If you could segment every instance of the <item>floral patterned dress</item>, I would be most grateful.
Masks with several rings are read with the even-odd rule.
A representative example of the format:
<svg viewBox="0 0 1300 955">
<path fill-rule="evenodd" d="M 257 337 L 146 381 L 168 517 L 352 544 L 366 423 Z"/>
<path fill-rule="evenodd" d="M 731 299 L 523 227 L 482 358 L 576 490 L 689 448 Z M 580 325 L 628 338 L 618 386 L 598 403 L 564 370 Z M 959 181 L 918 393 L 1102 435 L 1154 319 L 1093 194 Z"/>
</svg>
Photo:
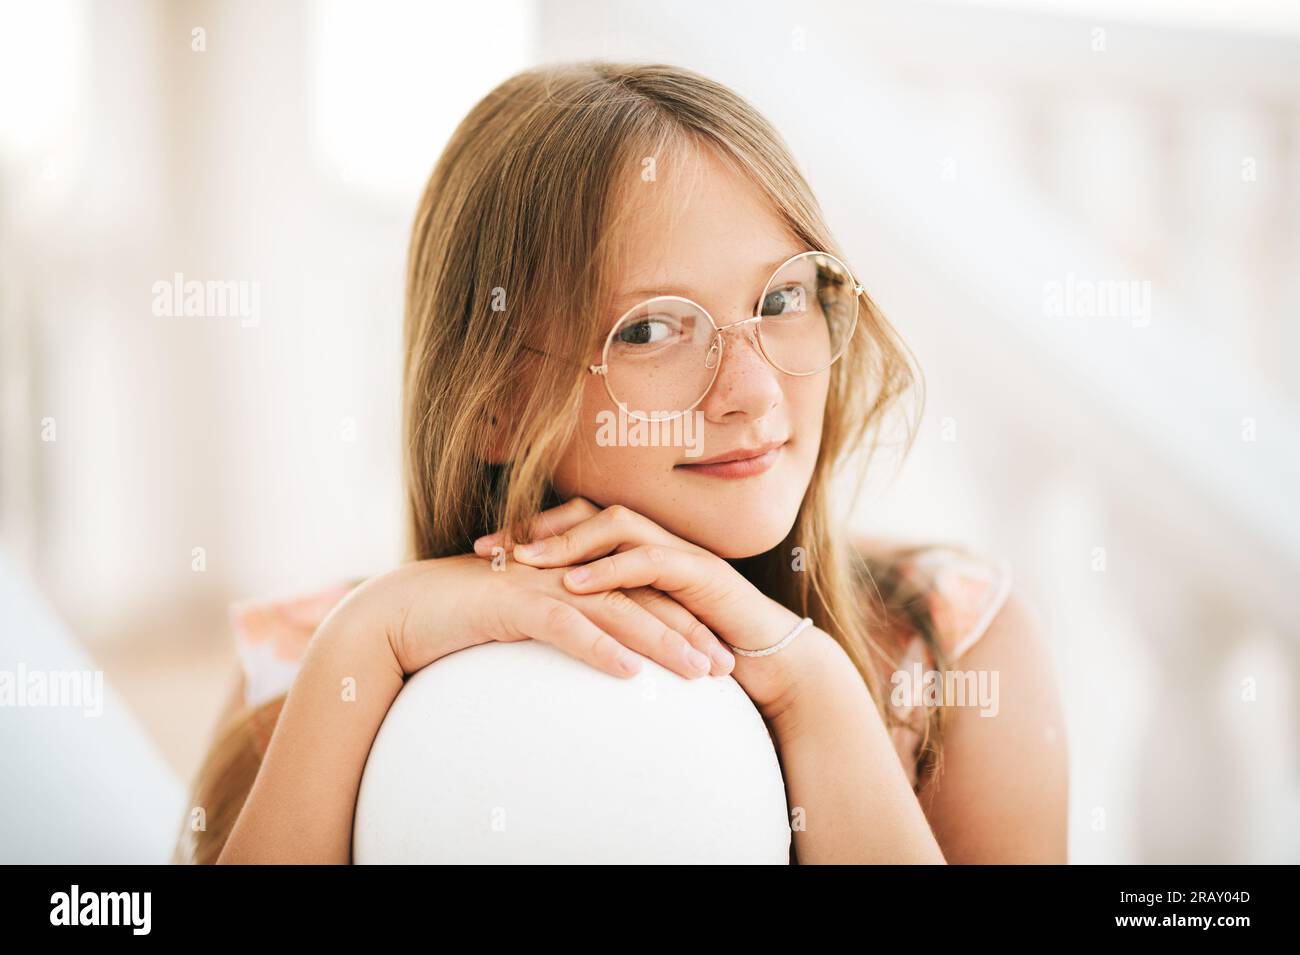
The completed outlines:
<svg viewBox="0 0 1300 955">
<path fill-rule="evenodd" d="M 934 635 L 949 665 L 954 667 L 988 630 L 1009 596 L 1013 573 L 1008 562 L 945 546 L 930 548 L 901 560 L 898 571 L 923 597 Z M 891 727 L 891 737 L 912 785 L 916 787 L 924 716 L 919 707 L 895 705 L 891 700 L 891 708 L 902 725 Z M 922 673 L 935 669 L 936 661 L 926 641 L 913 630 L 898 634 L 898 660 L 895 670 L 910 671 L 919 663 Z"/>
</svg>

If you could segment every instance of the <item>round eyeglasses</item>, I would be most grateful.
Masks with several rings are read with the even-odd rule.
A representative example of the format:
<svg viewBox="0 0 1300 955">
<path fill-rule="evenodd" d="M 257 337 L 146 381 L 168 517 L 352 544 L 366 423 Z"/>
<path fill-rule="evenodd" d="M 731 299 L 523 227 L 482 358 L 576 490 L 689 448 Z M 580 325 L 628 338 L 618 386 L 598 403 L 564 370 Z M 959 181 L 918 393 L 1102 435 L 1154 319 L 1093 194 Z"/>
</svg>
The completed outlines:
<svg viewBox="0 0 1300 955">
<path fill-rule="evenodd" d="M 724 351 L 723 330 L 753 326 L 760 352 L 771 365 L 786 374 L 805 378 L 828 369 L 846 350 L 857 325 L 859 297 L 864 291 L 841 260 L 825 252 L 812 251 L 796 254 L 776 269 L 765 285 L 752 317 L 720 326 L 704 308 L 689 299 L 674 295 L 657 296 L 632 307 L 618 319 L 606 339 L 600 364 L 587 366 L 589 373 L 601 376 L 612 400 L 629 417 L 644 420 L 674 419 L 698 406 L 717 378 Z"/>
</svg>

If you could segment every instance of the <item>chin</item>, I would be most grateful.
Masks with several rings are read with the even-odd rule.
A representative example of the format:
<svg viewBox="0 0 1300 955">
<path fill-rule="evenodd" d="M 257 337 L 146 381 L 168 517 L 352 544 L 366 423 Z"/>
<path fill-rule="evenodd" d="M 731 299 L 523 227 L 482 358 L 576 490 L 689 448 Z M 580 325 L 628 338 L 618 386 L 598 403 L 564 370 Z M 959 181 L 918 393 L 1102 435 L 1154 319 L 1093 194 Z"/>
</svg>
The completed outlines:
<svg viewBox="0 0 1300 955">
<path fill-rule="evenodd" d="M 798 502 L 792 507 L 748 510 L 731 519 L 719 519 L 722 515 L 735 513 L 725 508 L 711 509 L 698 515 L 675 515 L 678 519 L 676 526 L 669 520 L 658 522 L 667 529 L 724 559 L 742 559 L 762 554 L 780 545 L 790 533 L 798 513 Z"/>
</svg>

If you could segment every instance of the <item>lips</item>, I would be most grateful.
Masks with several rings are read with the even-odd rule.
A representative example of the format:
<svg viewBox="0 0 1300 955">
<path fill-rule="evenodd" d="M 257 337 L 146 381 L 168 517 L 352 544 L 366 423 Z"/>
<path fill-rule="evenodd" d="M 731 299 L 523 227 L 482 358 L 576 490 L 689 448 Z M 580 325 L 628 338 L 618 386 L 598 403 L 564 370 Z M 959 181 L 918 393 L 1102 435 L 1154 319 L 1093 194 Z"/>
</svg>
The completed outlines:
<svg viewBox="0 0 1300 955">
<path fill-rule="evenodd" d="M 684 462 L 676 465 L 676 469 L 697 475 L 724 478 L 743 478 L 763 473 L 775 464 L 789 439 L 783 439 L 734 450 L 696 462 Z"/>
</svg>

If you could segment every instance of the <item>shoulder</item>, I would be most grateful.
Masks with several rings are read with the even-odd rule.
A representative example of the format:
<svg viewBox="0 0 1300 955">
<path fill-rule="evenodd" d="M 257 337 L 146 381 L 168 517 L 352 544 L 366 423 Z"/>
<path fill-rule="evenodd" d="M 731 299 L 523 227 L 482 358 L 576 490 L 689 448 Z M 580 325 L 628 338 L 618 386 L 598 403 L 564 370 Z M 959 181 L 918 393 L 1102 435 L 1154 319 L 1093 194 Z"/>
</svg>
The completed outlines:
<svg viewBox="0 0 1300 955">
<path fill-rule="evenodd" d="M 1036 609 L 1022 593 L 1009 593 L 982 637 L 964 655 L 960 667 L 979 687 L 977 705 L 955 705 L 944 728 L 944 755 L 941 781 L 923 791 L 922 806 L 949 863 L 1061 863 L 1067 860 L 1068 745 L 1065 721 L 1050 644 Z"/>
</svg>

